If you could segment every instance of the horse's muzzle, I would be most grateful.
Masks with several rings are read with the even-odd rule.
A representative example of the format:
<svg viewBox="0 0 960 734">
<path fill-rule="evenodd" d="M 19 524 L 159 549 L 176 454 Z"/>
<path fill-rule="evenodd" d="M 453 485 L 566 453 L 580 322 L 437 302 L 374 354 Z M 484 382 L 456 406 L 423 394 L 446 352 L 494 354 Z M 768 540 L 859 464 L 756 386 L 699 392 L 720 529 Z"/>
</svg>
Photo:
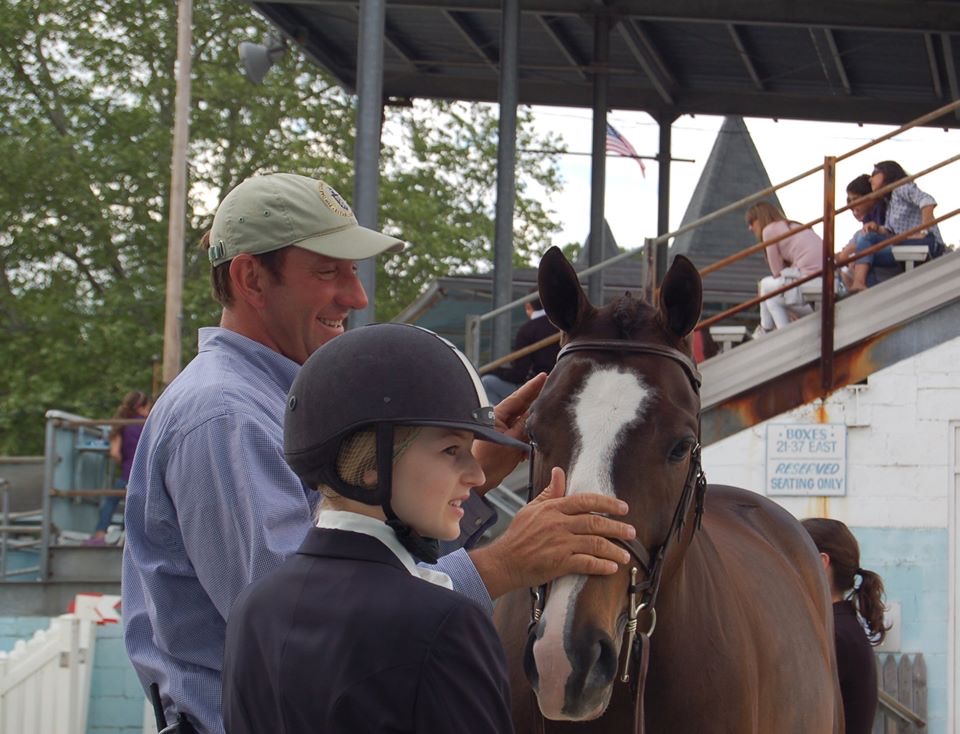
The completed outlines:
<svg viewBox="0 0 960 734">
<path fill-rule="evenodd" d="M 557 720 L 581 721 L 599 718 L 609 703 L 618 670 L 618 655 L 615 645 L 607 633 L 595 627 L 589 627 L 566 639 L 564 645 L 566 656 L 572 670 L 565 681 L 548 681 L 551 686 L 563 685 L 563 706 L 558 710 L 544 710 L 544 701 L 540 699 L 541 709 L 545 717 Z M 532 687 L 539 700 L 542 680 L 557 674 L 556 670 L 538 670 L 533 647 L 541 632 L 538 626 L 532 629 L 527 641 L 524 656 L 524 669 Z"/>
</svg>

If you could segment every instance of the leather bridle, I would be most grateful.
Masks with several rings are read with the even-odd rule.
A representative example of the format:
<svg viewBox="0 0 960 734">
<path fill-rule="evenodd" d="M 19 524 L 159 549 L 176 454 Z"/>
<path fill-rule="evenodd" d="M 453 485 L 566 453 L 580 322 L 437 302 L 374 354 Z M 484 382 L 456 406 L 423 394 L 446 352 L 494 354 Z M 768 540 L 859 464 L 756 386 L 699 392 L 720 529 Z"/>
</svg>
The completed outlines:
<svg viewBox="0 0 960 734">
<path fill-rule="evenodd" d="M 700 428 L 698 424 L 697 442 L 691 451 L 691 460 L 683 490 L 674 512 L 671 524 L 662 543 L 649 550 L 637 540 L 614 540 L 629 552 L 632 562 L 628 587 L 628 616 L 625 634 L 622 672 L 619 680 L 625 683 L 631 683 L 631 665 L 636 662 L 638 669 L 634 682 L 634 693 L 637 697 L 638 732 L 643 728 L 642 708 L 643 686 L 646 673 L 649 637 L 653 634 L 656 624 L 656 606 L 666 557 L 671 541 L 680 537 L 691 503 L 695 501 L 695 531 L 701 527 L 707 483 L 701 464 Z M 616 340 L 573 340 L 565 345 L 558 354 L 557 361 L 573 353 L 583 351 L 599 351 L 640 354 L 664 357 L 680 365 L 698 396 L 702 378 L 693 360 L 679 350 L 666 346 L 644 342 Z M 537 588 L 531 588 L 532 605 L 530 631 L 540 620 L 546 601 L 546 584 Z M 530 458 L 528 501 L 534 497 L 536 446 L 533 442 Z M 649 616 L 649 628 L 638 633 L 638 617 L 645 609 Z M 642 569 L 645 578 L 638 582 L 637 577 Z"/>
</svg>

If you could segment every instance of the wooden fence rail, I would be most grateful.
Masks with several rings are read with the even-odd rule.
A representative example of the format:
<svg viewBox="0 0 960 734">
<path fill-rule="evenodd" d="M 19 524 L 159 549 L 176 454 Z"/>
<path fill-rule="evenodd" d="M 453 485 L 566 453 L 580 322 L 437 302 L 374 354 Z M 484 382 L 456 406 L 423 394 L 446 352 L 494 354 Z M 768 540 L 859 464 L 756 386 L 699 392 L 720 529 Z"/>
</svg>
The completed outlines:
<svg viewBox="0 0 960 734">
<path fill-rule="evenodd" d="M 926 731 L 927 705 L 927 676 L 925 662 L 922 654 L 900 654 L 882 653 L 877 656 L 879 686 L 881 690 L 881 699 L 874 725 L 873 734 L 919 734 Z"/>
</svg>

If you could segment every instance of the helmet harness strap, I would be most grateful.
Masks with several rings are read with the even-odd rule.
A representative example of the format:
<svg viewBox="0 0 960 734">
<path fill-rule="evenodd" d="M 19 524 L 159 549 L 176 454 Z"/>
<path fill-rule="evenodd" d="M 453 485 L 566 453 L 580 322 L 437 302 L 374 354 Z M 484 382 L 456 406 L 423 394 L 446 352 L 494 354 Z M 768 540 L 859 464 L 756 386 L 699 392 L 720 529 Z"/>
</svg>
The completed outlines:
<svg viewBox="0 0 960 734">
<path fill-rule="evenodd" d="M 378 494 L 381 498 L 381 506 L 385 516 L 387 526 L 393 530 L 399 541 L 418 561 L 430 564 L 436 563 L 439 556 L 439 543 L 437 539 L 424 537 L 396 515 L 392 507 L 392 473 L 394 446 L 394 434 L 393 423 L 381 422 L 376 425 L 376 451 Z"/>
</svg>

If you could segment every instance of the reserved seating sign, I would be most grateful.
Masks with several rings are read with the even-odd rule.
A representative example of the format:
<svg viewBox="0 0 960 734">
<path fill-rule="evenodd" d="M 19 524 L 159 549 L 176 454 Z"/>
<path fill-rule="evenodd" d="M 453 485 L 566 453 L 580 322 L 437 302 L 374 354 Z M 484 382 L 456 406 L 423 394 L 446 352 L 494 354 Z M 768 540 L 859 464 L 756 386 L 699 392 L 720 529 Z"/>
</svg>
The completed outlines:
<svg viewBox="0 0 960 734">
<path fill-rule="evenodd" d="M 846 492 L 846 424 L 767 424 L 765 491 L 768 496 L 844 496 Z"/>
</svg>

